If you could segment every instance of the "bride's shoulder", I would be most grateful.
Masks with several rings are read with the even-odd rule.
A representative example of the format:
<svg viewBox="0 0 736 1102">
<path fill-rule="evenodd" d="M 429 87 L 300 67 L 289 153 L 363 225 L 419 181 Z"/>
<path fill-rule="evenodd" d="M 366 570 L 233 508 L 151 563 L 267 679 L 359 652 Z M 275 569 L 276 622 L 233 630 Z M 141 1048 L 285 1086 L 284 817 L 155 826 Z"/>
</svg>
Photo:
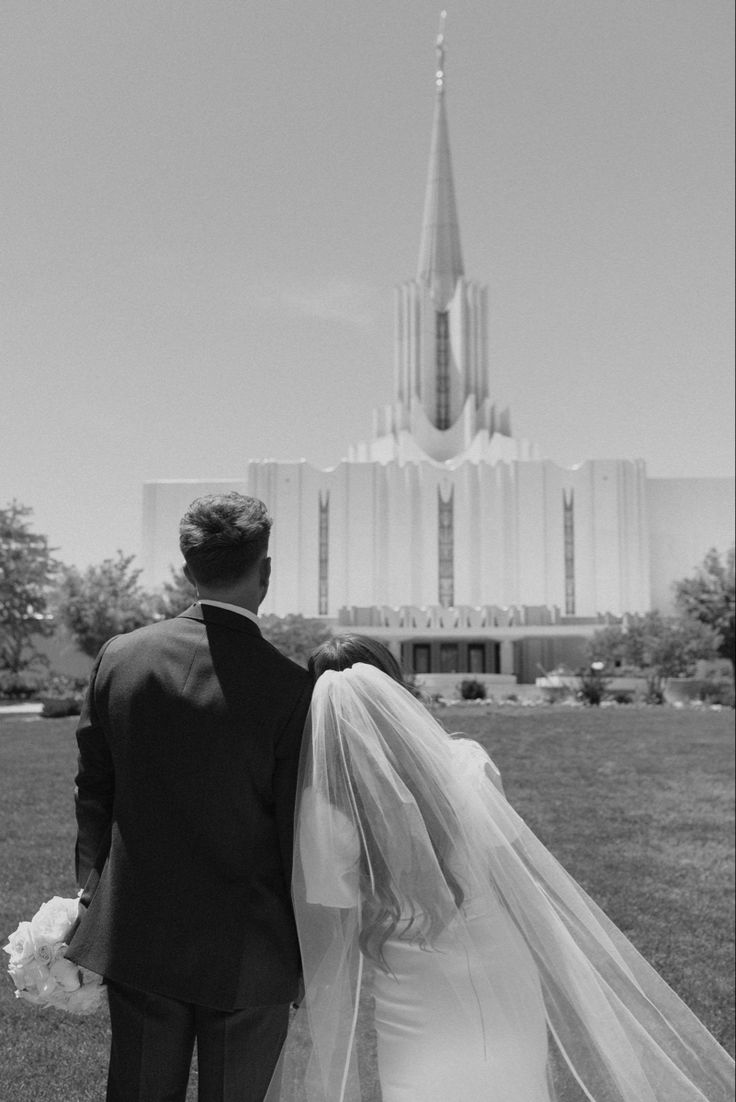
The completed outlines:
<svg viewBox="0 0 736 1102">
<path fill-rule="evenodd" d="M 485 750 L 476 740 L 469 737 L 462 732 L 452 732 L 450 736 L 450 743 L 452 750 L 453 756 L 459 760 L 464 759 L 480 761 L 485 761 L 490 760 L 489 756 Z"/>
<path fill-rule="evenodd" d="M 451 745 L 453 757 L 459 767 L 477 782 L 487 779 L 491 781 L 496 787 L 501 788 L 501 776 L 500 771 L 486 750 L 475 740 L 466 736 L 462 733 L 452 733 L 451 738 Z"/>
</svg>

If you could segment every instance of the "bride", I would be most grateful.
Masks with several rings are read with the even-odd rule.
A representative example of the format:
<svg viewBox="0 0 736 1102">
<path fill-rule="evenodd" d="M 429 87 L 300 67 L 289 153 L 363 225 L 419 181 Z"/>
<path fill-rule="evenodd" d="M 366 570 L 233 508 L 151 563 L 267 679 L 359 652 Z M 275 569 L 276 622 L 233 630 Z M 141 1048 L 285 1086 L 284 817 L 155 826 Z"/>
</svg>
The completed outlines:
<svg viewBox="0 0 736 1102">
<path fill-rule="evenodd" d="M 401 670 L 389 651 L 371 638 L 349 636 L 333 639 L 313 654 L 311 665 L 316 681 L 302 761 L 295 844 L 293 895 L 303 959 L 305 995 L 292 1027 L 266 1102 L 677 1102 L 732 1102 L 734 1062 L 683 1003 L 550 854 L 505 800 L 497 769 L 475 741 L 452 738 L 402 684 Z"/>
</svg>

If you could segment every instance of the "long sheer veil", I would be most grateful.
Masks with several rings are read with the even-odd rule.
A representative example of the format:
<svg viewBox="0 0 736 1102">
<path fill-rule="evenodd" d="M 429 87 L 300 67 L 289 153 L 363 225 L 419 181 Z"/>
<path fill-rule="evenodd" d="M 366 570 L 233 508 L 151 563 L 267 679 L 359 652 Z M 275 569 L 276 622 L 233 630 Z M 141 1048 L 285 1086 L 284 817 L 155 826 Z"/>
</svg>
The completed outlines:
<svg viewBox="0 0 736 1102">
<path fill-rule="evenodd" d="M 341 672 L 327 671 L 316 683 L 302 758 L 294 853 L 293 896 L 303 960 L 305 995 L 294 1021 L 266 1102 L 364 1102 L 375 1099 L 376 1066 L 370 1050 L 371 1021 L 368 981 L 385 935 L 412 941 L 449 968 L 448 943 L 465 956 L 476 999 L 458 986 L 456 1011 L 476 1030 L 486 994 L 493 997 L 494 968 L 470 918 L 478 901 L 487 900 L 497 907 L 499 948 L 518 962 L 520 976 L 532 958 L 541 989 L 549 1036 L 548 1092 L 555 1102 L 732 1102 L 735 1064 L 702 1024 L 541 843 L 506 801 L 479 746 L 465 742 L 464 753 L 413 695 L 375 667 L 359 664 Z M 519 984 L 517 1027 L 526 1028 L 523 984 Z"/>
</svg>

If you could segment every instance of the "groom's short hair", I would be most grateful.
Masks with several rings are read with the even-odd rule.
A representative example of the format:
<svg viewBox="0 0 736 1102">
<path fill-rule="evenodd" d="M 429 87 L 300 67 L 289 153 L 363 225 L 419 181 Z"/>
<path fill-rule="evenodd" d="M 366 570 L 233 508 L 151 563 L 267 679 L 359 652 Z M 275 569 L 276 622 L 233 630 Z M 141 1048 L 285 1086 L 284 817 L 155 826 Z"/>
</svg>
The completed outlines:
<svg viewBox="0 0 736 1102">
<path fill-rule="evenodd" d="M 235 492 L 203 496 L 192 502 L 179 523 L 180 548 L 195 580 L 200 583 L 213 586 L 230 584 L 237 581 L 251 570 L 267 551 L 272 520 L 263 501 Z"/>
</svg>

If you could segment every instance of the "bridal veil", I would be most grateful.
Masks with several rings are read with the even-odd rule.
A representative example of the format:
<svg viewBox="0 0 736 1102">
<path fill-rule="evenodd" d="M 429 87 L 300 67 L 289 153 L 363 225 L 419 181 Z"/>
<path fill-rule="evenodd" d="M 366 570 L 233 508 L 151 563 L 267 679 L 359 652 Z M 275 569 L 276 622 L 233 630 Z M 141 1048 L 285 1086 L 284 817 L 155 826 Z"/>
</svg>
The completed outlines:
<svg viewBox="0 0 736 1102">
<path fill-rule="evenodd" d="M 302 758 L 294 853 L 293 896 L 303 961 L 305 996 L 294 1020 L 267 1102 L 365 1102 L 373 1100 L 376 1069 L 371 1050 L 370 975 L 381 963 L 382 938 L 413 942 L 446 971 L 457 1021 L 492 1045 L 483 1008 L 500 995 L 486 939 L 478 936 L 477 914 L 499 915 L 492 928 L 496 951 L 518 976 L 518 990 L 504 992 L 513 1028 L 524 1043 L 534 984 L 541 989 L 547 1028 L 547 1090 L 553 1102 L 733 1102 L 733 1061 L 688 1008 L 541 843 L 504 798 L 483 749 L 465 741 L 465 753 L 411 693 L 373 666 L 358 664 L 341 672 L 327 671 L 316 683 Z M 465 982 L 458 982 L 457 956 L 467 963 Z M 532 960 L 535 982 L 526 984 Z"/>
</svg>

